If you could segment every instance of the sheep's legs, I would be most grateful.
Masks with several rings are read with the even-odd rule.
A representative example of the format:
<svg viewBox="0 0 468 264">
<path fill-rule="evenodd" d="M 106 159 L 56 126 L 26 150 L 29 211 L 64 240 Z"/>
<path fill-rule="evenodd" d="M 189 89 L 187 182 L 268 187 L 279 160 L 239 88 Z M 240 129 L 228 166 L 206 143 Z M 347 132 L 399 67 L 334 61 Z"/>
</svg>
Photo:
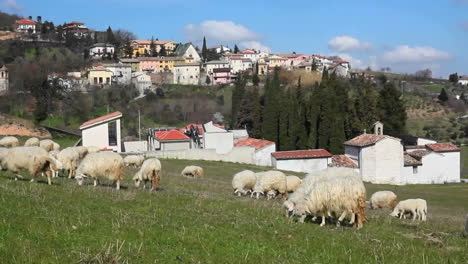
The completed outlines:
<svg viewBox="0 0 468 264">
<path fill-rule="evenodd" d="M 355 220 L 355 216 L 356 216 L 354 212 L 352 213 L 351 214 L 351 219 L 349 223 L 352 225 L 353 223 L 354 225 Z"/>
<path fill-rule="evenodd" d="M 94 179 L 94 186 L 95 188 L 98 184 L 98 180 L 96 179 Z"/>
<path fill-rule="evenodd" d="M 116 190 L 120 190 L 120 180 L 117 180 L 116 183 Z"/>
<path fill-rule="evenodd" d="M 322 213 L 321 218 L 322 216 L 322 220 L 320 225 L 321 227 L 325 225 L 326 224 L 325 213 Z"/>
</svg>

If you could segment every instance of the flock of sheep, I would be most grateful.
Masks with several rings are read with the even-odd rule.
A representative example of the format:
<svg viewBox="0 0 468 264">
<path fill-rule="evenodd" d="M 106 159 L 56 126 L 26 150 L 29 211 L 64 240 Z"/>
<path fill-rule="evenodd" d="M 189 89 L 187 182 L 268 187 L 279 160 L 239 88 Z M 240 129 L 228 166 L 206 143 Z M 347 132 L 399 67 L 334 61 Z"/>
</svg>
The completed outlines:
<svg viewBox="0 0 468 264">
<path fill-rule="evenodd" d="M 286 200 L 283 204 L 287 217 L 298 216 L 300 222 L 304 222 L 306 217 L 311 216 L 314 221 L 317 217 L 321 217 L 321 226 L 326 225 L 326 217 L 339 216 L 337 220 L 337 226 L 349 215 L 350 219 L 349 224 L 355 225 L 359 230 L 366 220 L 365 213 L 366 203 L 370 203 L 370 209 L 389 208 L 393 210 L 390 215 L 395 217 L 404 218 L 409 214 L 415 219 L 426 221 L 427 209 L 427 202 L 422 199 L 408 199 L 397 203 L 397 197 L 392 191 L 378 191 L 372 195 L 370 201 L 366 202 L 366 189 L 361 178 L 353 169 L 332 167 L 318 173 L 306 175 L 302 180 L 295 176 L 287 176 L 279 171 L 254 172 L 249 170 L 241 171 L 233 176 L 232 185 L 235 194 L 239 196 L 250 194 L 258 199 L 260 195 L 266 195 L 268 200 L 281 194 L 282 198 Z"/>
</svg>

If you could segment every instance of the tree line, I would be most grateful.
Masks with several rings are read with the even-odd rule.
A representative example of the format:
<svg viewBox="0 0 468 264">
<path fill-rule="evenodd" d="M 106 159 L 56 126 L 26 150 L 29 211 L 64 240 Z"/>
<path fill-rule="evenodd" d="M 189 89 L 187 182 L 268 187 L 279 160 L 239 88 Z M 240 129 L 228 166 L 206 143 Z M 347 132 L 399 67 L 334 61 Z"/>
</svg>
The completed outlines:
<svg viewBox="0 0 468 264">
<path fill-rule="evenodd" d="M 241 76 L 236 82 L 232 97 L 231 128 L 246 128 L 251 137 L 260 138 L 276 142 L 278 150 L 314 149 L 319 148 L 326 149 L 335 154 L 343 153 L 343 142 L 372 129 L 373 122 L 380 121 L 384 123 L 386 134 L 399 134 L 405 132 L 406 110 L 400 93 L 392 82 L 387 82 L 379 90 L 376 84 L 362 78 L 351 80 L 339 78 L 334 74 L 329 74 L 325 69 L 321 82 L 309 87 L 303 87 L 299 78 L 296 84 L 292 85 L 282 82 L 279 77 L 279 69 L 276 69 L 272 78 L 267 78 L 262 95 L 258 86 L 247 87 L 245 79 Z"/>
</svg>

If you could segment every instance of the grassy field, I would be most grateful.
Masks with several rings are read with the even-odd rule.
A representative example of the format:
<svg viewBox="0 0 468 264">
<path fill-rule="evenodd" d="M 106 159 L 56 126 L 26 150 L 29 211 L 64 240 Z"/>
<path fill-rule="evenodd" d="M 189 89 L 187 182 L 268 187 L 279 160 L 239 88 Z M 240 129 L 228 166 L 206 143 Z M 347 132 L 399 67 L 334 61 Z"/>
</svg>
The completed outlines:
<svg viewBox="0 0 468 264">
<path fill-rule="evenodd" d="M 360 231 L 350 227 L 336 227 L 330 224 L 322 228 L 316 223 L 299 224 L 284 217 L 280 200 L 267 201 L 233 196 L 230 184 L 231 176 L 240 170 L 248 168 L 258 171 L 260 167 L 214 162 L 197 162 L 181 160 L 162 160 L 163 167 L 162 190 L 153 193 L 133 187 L 130 182 L 134 169 L 127 169 L 124 190 L 117 191 L 104 183 L 102 187 L 78 186 L 74 180 L 60 178 L 51 186 L 46 185 L 44 179 L 37 183 L 26 181 L 12 181 L 10 172 L 0 172 L 0 263 L 468 263 L 468 240 L 461 236 L 468 207 L 468 184 L 417 186 L 387 186 L 367 185 L 369 195 L 377 190 L 392 190 L 401 198 L 427 198 L 429 208 L 428 221 L 422 224 L 390 218 L 387 211 L 367 211 L 368 221 Z M 178 175 L 184 166 L 194 163 L 205 167 L 206 177 L 196 180 L 184 178 Z"/>
</svg>

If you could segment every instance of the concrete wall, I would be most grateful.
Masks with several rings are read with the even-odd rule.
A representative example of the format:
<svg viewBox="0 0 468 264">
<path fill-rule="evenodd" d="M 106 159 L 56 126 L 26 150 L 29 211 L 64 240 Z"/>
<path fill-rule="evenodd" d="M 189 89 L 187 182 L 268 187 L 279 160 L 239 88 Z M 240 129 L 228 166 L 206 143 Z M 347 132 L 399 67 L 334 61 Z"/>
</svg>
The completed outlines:
<svg viewBox="0 0 468 264">
<path fill-rule="evenodd" d="M 281 160 L 277 160 L 272 156 L 272 164 L 274 168 L 282 170 L 296 171 L 297 172 L 312 173 L 327 169 L 329 162 L 330 164 L 331 158 L 302 159 L 295 159 Z"/>
<path fill-rule="evenodd" d="M 446 182 L 460 182 L 460 176 L 461 178 L 460 171 L 460 167 L 461 169 L 460 162 L 460 152 L 447 152 L 445 153 L 441 153 L 445 156 L 445 160 L 444 164 L 446 164 L 445 177 L 444 177 Z"/>
<path fill-rule="evenodd" d="M 404 165 L 403 151 L 403 147 L 400 141 L 388 138 L 387 138 L 380 141 L 375 144 L 376 164 L 376 168 L 372 183 L 381 184 L 405 184 L 405 180 L 403 179 L 401 171 Z"/>
<path fill-rule="evenodd" d="M 127 152 L 138 152 L 138 153 L 142 152 L 146 152 L 148 149 L 148 142 L 146 141 L 126 141 L 128 142 L 123 142 L 124 146 L 124 151 Z"/>
<path fill-rule="evenodd" d="M 363 180 L 364 181 L 369 182 L 373 182 L 377 179 L 375 179 L 376 175 L 376 156 L 375 145 L 373 145 L 361 149 L 359 153 L 359 162 L 360 174 Z"/>
<path fill-rule="evenodd" d="M 272 144 L 260 149 L 255 151 L 255 163 L 256 165 L 265 166 L 272 166 L 272 158 L 271 153 L 275 152 L 276 150 L 276 144 Z"/>
<path fill-rule="evenodd" d="M 120 119 L 115 120 L 116 124 L 116 128 L 117 144 L 116 146 L 109 146 L 108 131 L 108 123 L 105 123 L 95 126 L 82 130 L 82 146 L 95 146 L 101 148 L 109 148 L 117 152 L 121 152 L 121 138 L 120 123 Z"/>
<path fill-rule="evenodd" d="M 221 154 L 225 154 L 229 152 L 233 149 L 234 143 L 233 133 L 231 132 L 209 133 L 205 132 L 204 135 L 204 148 L 207 149 L 212 149 L 216 150 L 216 153 Z"/>
<path fill-rule="evenodd" d="M 162 142 L 160 143 L 162 152 L 163 151 L 173 151 L 182 150 L 186 150 L 190 149 L 190 141 L 177 141 L 175 142 Z"/>
</svg>

